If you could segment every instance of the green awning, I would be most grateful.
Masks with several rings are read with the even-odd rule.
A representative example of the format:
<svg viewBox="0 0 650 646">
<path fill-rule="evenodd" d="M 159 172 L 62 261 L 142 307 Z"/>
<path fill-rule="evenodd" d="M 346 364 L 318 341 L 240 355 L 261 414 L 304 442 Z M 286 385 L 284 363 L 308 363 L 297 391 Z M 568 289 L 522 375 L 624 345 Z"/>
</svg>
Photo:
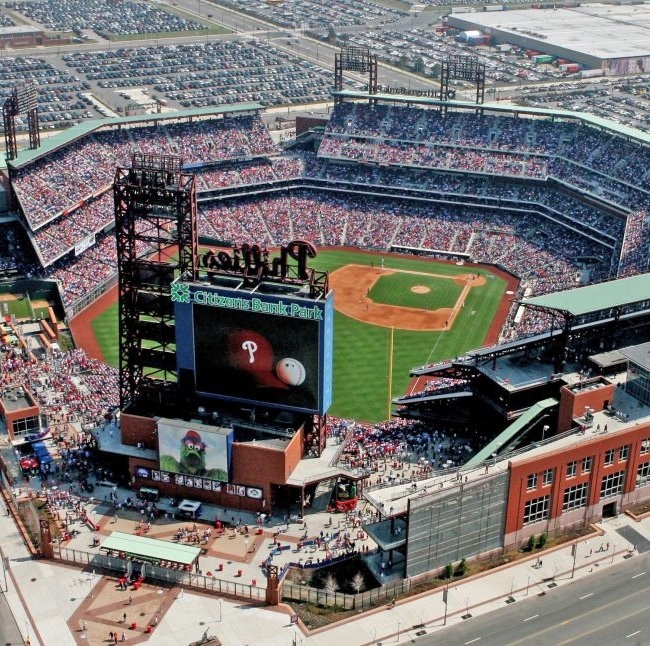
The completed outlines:
<svg viewBox="0 0 650 646">
<path fill-rule="evenodd" d="M 149 561 L 168 561 L 185 565 L 193 564 L 201 553 L 201 547 L 185 545 L 143 536 L 132 535 L 127 533 L 114 531 L 109 537 L 102 542 L 100 549 L 122 552 L 129 556 Z"/>
<path fill-rule="evenodd" d="M 552 293 L 540 296 L 524 299 L 521 303 L 540 306 L 565 311 L 574 316 L 578 316 L 622 306 L 643 301 L 650 300 L 650 272 L 630 277 Z"/>
</svg>

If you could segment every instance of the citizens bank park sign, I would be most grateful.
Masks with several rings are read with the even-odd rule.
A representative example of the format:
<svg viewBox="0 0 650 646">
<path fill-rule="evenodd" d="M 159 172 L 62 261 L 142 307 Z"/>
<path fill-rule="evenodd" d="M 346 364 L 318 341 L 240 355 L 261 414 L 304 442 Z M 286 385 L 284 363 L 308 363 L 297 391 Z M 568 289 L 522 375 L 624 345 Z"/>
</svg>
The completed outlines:
<svg viewBox="0 0 650 646">
<path fill-rule="evenodd" d="M 223 290 L 209 290 L 201 289 L 187 283 L 174 283 L 171 287 L 171 301 L 179 303 L 204 305 L 234 310 L 253 312 L 309 320 L 324 321 L 324 303 L 306 305 L 294 300 L 279 299 L 266 295 L 264 299 L 248 294 L 234 295 Z"/>
</svg>

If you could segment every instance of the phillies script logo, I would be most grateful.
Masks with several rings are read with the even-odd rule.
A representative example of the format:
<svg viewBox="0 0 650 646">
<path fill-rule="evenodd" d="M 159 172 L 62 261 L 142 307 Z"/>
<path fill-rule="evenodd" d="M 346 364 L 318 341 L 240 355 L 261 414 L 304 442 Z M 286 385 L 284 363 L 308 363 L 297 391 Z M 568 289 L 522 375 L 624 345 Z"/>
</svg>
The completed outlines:
<svg viewBox="0 0 650 646">
<path fill-rule="evenodd" d="M 301 280 L 306 280 L 311 276 L 307 264 L 309 258 L 314 258 L 317 254 L 316 248 L 308 241 L 297 240 L 288 243 L 280 248 L 278 256 L 271 258 L 268 249 L 261 247 L 257 244 L 251 244 L 245 243 L 239 246 L 234 246 L 232 253 L 225 251 L 220 251 L 216 253 L 211 249 L 202 256 L 202 265 L 209 272 L 216 272 L 235 273 L 243 275 L 250 284 L 269 277 L 275 277 L 283 279 L 289 277 Z"/>
<path fill-rule="evenodd" d="M 247 340 L 242 343 L 242 348 L 248 352 L 249 356 L 249 363 L 254 363 L 255 359 L 255 353 L 258 350 L 258 346 L 256 342 L 251 340 Z"/>
</svg>

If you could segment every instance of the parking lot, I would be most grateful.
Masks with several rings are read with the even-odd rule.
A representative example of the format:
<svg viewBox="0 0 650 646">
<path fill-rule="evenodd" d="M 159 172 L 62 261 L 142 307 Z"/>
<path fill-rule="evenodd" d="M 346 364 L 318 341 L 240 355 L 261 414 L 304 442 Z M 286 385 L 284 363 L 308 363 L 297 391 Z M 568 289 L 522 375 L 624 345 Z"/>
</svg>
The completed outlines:
<svg viewBox="0 0 650 646">
<path fill-rule="evenodd" d="M 1 50 L 3 74 L 0 79 L 0 101 L 4 101 L 13 87 L 29 79 L 38 86 L 39 119 L 43 130 L 69 127 L 81 121 L 119 114 L 222 105 L 254 101 L 269 107 L 316 104 L 332 100 L 334 49 L 323 47 L 335 31 L 339 44 L 367 47 L 391 68 L 379 68 L 379 83 L 418 87 L 437 86 L 440 62 L 447 56 L 460 53 L 476 55 L 486 66 L 486 101 L 505 100 L 528 105 L 583 111 L 644 130 L 650 122 L 650 101 L 646 100 L 647 75 L 579 81 L 550 64 L 537 64 L 520 52 L 502 52 L 491 46 L 467 47 L 442 30 L 435 12 L 408 13 L 367 0 L 327 3 L 303 2 L 287 16 L 288 7 L 256 0 L 246 5 L 248 31 L 241 30 L 245 18 L 240 14 L 240 30 L 227 36 L 206 35 L 193 29 L 217 24 L 224 16 L 232 22 L 232 0 L 219 5 L 193 0 L 154 5 L 126 2 L 119 6 L 125 10 L 107 16 L 105 0 L 28 3 L 13 1 L 0 9 L 0 24 L 9 26 L 17 15 L 54 28 L 83 34 L 86 40 L 73 47 L 30 50 Z M 153 29 L 159 32 L 149 45 L 131 43 L 128 39 L 151 35 Z M 348 88 L 360 90 L 362 78 L 349 78 Z M 126 39 L 118 44 L 99 40 L 119 35 Z M 18 117 L 17 130 L 26 130 L 26 118 Z M 252 16 L 264 21 L 255 27 Z M 278 25 L 297 31 L 278 31 Z M 163 33 L 174 38 L 157 38 Z"/>
</svg>

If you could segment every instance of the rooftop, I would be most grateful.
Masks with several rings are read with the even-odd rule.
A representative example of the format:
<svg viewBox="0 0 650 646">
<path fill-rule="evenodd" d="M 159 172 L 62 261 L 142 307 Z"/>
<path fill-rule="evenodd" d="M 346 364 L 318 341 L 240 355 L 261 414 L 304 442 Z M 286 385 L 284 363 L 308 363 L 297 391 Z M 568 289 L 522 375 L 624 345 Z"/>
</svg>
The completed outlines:
<svg viewBox="0 0 650 646">
<path fill-rule="evenodd" d="M 501 12 L 485 12 L 450 16 L 450 24 L 454 25 L 456 20 L 468 23 L 485 32 L 496 30 L 538 40 L 542 49 L 550 46 L 561 47 L 586 55 L 604 59 L 650 56 L 650 42 L 647 37 L 650 24 L 650 5 L 620 5 L 603 4 L 583 5 L 571 8 L 518 10 Z M 638 72 L 644 72 L 642 61 Z"/>
</svg>

